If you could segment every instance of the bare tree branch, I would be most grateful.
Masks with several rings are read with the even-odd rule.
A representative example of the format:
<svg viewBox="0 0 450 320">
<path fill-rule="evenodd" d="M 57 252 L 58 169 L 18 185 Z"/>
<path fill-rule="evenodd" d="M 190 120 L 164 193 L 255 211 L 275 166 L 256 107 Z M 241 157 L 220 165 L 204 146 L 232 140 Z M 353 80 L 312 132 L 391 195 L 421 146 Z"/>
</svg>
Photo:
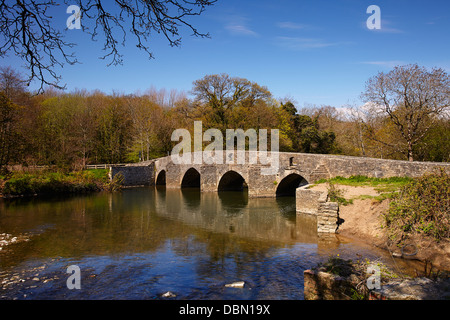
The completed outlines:
<svg viewBox="0 0 450 320">
<path fill-rule="evenodd" d="M 82 29 L 89 34 L 94 41 L 102 37 L 104 42 L 103 49 L 106 53 L 99 58 L 109 60 L 108 66 L 122 64 L 124 59 L 119 47 L 124 46 L 128 31 L 132 34 L 137 42 L 136 47 L 146 52 L 149 58 L 154 58 L 150 48 L 150 40 L 155 34 L 162 34 L 171 46 L 179 46 L 181 42 L 180 28 L 186 28 L 191 31 L 193 36 L 209 38 L 209 34 L 201 33 L 190 23 L 189 18 L 200 15 L 218 0 L 116 0 L 112 1 L 100 0 L 75 0 L 81 11 Z M 25 67 L 29 70 L 28 85 L 34 80 L 40 82 L 38 93 L 43 92 L 45 86 L 52 86 L 62 90 L 66 87 L 59 84 L 61 78 L 56 69 L 62 67 L 65 63 L 72 65 L 78 62 L 74 54 L 67 52 L 76 45 L 65 41 L 62 32 L 56 29 L 51 17 L 48 13 L 51 8 L 59 6 L 54 0 L 0 0 L 0 23 L 2 27 L 0 33 L 0 59 L 9 54 L 14 54 L 24 61 Z M 74 0 L 65 0 L 66 5 L 73 4 Z"/>
<path fill-rule="evenodd" d="M 75 64 L 77 61 L 73 55 L 66 52 L 68 48 L 72 48 L 75 44 L 64 41 L 61 32 L 52 27 L 51 17 L 46 13 L 50 7 L 59 5 L 52 0 L 46 1 L 28 1 L 19 0 L 15 1 L 1 1 L 0 6 L 0 23 L 2 26 L 0 35 L 3 39 L 0 49 L 0 57 L 4 57 L 7 53 L 11 52 L 21 58 L 30 72 L 27 82 L 28 86 L 32 80 L 38 80 L 41 84 L 40 91 L 42 91 L 44 85 L 50 85 L 60 89 L 65 87 L 58 85 L 60 78 L 55 70 L 55 66 L 63 66 L 64 63 Z"/>
</svg>

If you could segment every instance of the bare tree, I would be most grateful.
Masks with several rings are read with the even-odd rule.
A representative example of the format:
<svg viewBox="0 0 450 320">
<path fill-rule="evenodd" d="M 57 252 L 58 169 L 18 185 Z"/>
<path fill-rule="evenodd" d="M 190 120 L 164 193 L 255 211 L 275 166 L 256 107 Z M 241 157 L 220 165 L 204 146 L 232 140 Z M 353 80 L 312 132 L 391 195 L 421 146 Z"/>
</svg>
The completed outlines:
<svg viewBox="0 0 450 320">
<path fill-rule="evenodd" d="M 429 71 L 424 68 L 417 65 L 408 65 L 406 66 L 398 66 L 388 73 L 380 73 L 369 80 L 366 85 L 366 90 L 362 97 L 371 108 L 371 113 L 381 113 L 387 115 L 392 124 L 393 124 L 402 138 L 405 149 L 400 151 L 406 155 L 409 161 L 414 161 L 414 147 L 426 134 L 433 126 L 436 122 L 450 107 L 450 79 L 448 74 L 443 70 L 439 68 L 435 68 Z M 382 140 L 378 141 L 388 146 L 394 147 L 395 142 Z"/>
<path fill-rule="evenodd" d="M 105 53 L 101 58 L 110 60 L 109 65 L 115 65 L 123 63 L 123 57 L 119 49 L 120 44 L 124 45 L 128 30 L 136 39 L 138 48 L 146 52 L 150 58 L 154 58 L 149 45 L 150 36 L 155 32 L 163 35 L 172 47 L 181 45 L 180 28 L 184 27 L 191 31 L 193 36 L 208 37 L 209 34 L 200 32 L 190 23 L 189 18 L 203 13 L 207 7 L 212 5 L 218 0 L 116 0 L 112 1 L 100 0 L 75 0 L 80 9 L 81 25 L 84 31 L 90 34 L 93 40 L 97 40 L 99 36 L 104 38 L 104 49 Z M 1 27 L 0 36 L 0 58 L 12 53 L 21 58 L 30 72 L 27 83 L 36 80 L 41 84 L 38 92 L 42 92 L 45 84 L 61 89 L 65 87 L 58 84 L 61 78 L 56 71 L 54 67 L 62 67 L 65 63 L 74 64 L 78 62 L 73 52 L 68 52 L 76 44 L 65 41 L 62 32 L 54 27 L 56 25 L 49 13 L 50 9 L 60 5 L 55 0 L 0 0 L 0 23 Z"/>
</svg>

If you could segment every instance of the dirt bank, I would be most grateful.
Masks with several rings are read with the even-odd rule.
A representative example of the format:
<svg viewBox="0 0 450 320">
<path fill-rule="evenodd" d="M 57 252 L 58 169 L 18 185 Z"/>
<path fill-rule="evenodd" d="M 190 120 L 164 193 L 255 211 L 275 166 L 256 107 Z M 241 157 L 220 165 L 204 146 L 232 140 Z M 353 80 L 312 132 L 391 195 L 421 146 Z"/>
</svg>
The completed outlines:
<svg viewBox="0 0 450 320">
<path fill-rule="evenodd" d="M 369 198 L 364 200 L 365 196 L 374 197 L 380 195 L 373 187 L 358 187 L 339 185 L 337 187 L 343 191 L 343 197 L 346 199 L 353 199 L 353 203 L 345 206 L 341 205 L 339 213 L 340 217 L 346 221 L 339 228 L 338 233 L 346 237 L 353 238 L 390 251 L 395 256 L 407 259 L 416 259 L 425 262 L 429 262 L 436 268 L 442 269 L 450 271 L 450 241 L 441 241 L 439 244 L 432 240 L 419 236 L 410 239 L 406 246 L 401 248 L 391 244 L 387 237 L 386 230 L 382 228 L 383 220 L 382 214 L 387 211 L 389 207 L 389 200 L 380 201 Z M 328 186 L 324 183 L 311 188 L 317 190 L 326 191 Z"/>
</svg>

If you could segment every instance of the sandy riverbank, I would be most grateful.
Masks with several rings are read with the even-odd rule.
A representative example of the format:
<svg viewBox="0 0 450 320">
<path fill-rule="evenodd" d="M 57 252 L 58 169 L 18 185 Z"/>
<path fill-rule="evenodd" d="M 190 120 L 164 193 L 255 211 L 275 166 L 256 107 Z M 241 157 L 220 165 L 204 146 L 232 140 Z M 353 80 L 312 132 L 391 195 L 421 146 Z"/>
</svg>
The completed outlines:
<svg viewBox="0 0 450 320">
<path fill-rule="evenodd" d="M 377 196 L 380 194 L 372 187 L 358 187 L 338 185 L 339 189 L 343 190 L 343 197 L 347 199 L 353 199 L 353 203 L 345 206 L 341 205 L 339 213 L 340 217 L 346 221 L 339 228 L 338 233 L 346 237 L 355 239 L 390 251 L 395 256 L 429 262 L 436 268 L 442 269 L 450 271 L 450 241 L 441 241 L 440 243 L 421 237 L 416 237 L 410 240 L 407 245 L 403 249 L 391 244 L 388 239 L 385 229 L 382 228 L 383 220 L 382 214 L 387 211 L 389 207 L 389 200 L 379 201 L 375 199 L 357 199 L 363 196 Z M 311 188 L 315 190 L 327 191 L 327 184 L 320 184 Z"/>
</svg>

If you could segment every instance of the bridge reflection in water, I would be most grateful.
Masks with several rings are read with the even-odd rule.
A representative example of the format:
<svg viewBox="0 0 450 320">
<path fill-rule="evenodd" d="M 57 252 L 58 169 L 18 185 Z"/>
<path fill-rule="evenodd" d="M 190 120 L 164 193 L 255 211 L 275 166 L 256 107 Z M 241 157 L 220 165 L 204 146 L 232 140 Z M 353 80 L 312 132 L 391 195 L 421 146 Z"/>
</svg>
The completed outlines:
<svg viewBox="0 0 450 320">
<path fill-rule="evenodd" d="M 296 214 L 295 198 L 291 197 L 271 198 L 251 198 L 246 191 L 227 191 L 215 193 L 211 192 L 201 193 L 198 188 L 167 189 L 163 187 L 156 187 L 155 210 L 159 216 L 183 223 L 189 226 L 217 233 L 229 235 L 238 238 L 257 240 L 275 243 L 279 245 L 301 243 L 318 245 L 320 249 L 331 249 L 338 248 L 341 241 L 337 235 L 318 235 L 316 216 Z"/>
</svg>

